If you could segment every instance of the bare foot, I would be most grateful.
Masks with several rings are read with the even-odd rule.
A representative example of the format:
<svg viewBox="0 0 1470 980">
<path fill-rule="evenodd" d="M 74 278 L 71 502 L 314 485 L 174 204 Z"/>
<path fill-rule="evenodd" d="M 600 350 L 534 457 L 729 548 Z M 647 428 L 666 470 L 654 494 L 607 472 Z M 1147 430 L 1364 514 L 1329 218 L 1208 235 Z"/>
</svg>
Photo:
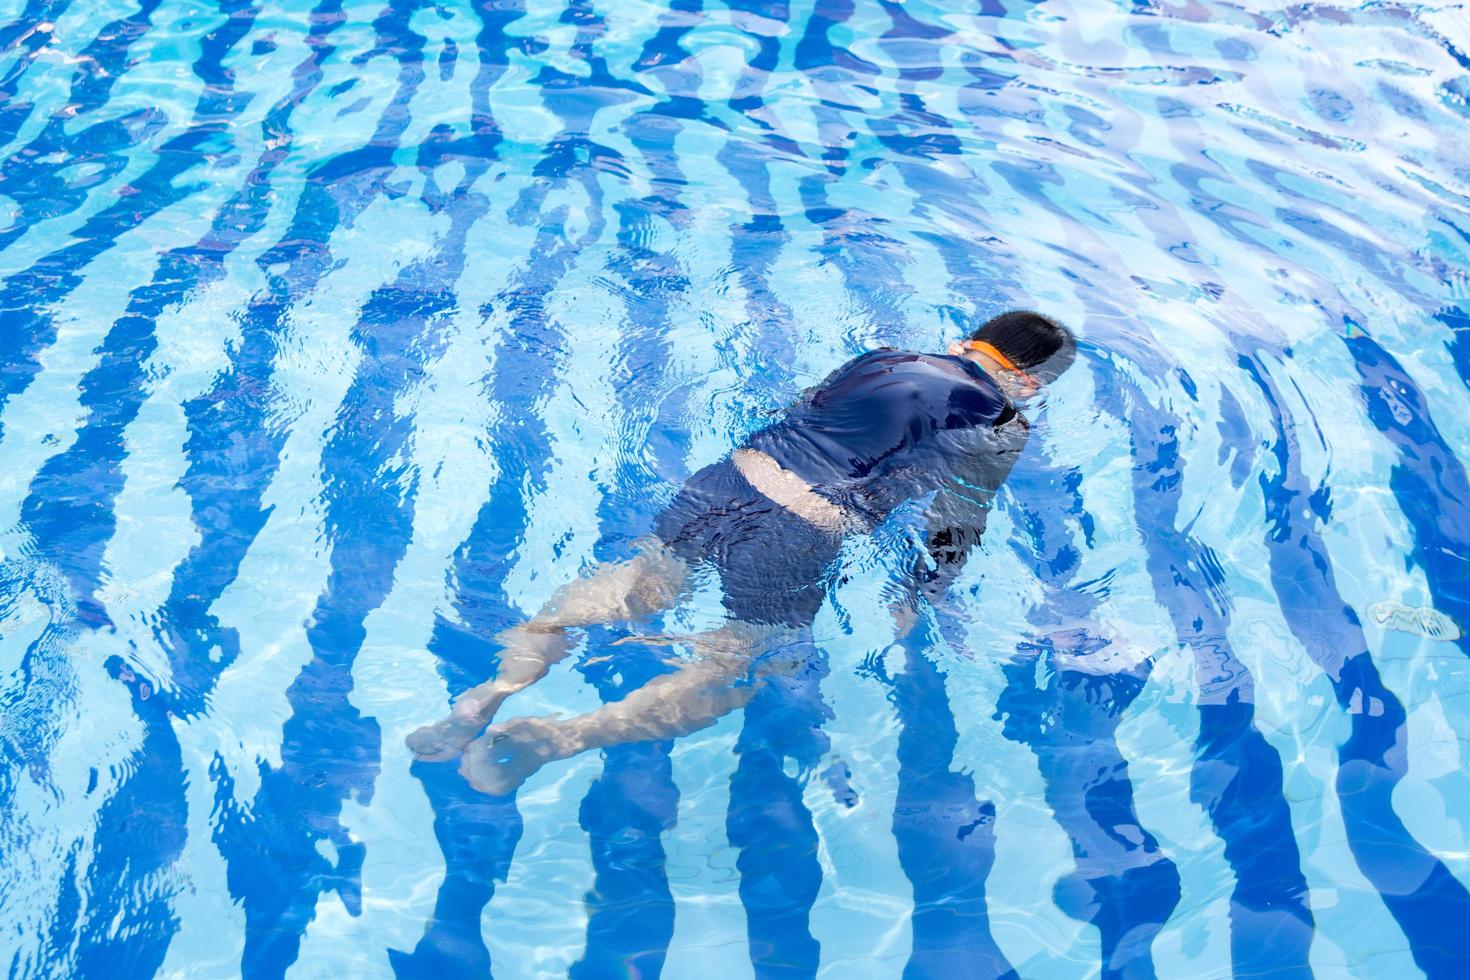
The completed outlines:
<svg viewBox="0 0 1470 980">
<path fill-rule="evenodd" d="M 517 718 L 487 729 L 485 735 L 469 745 L 461 762 L 460 771 L 473 787 L 485 793 L 496 796 L 509 795 L 546 763 L 572 754 L 558 746 L 559 726 L 553 718 Z"/>
<path fill-rule="evenodd" d="M 486 700 L 463 700 L 454 704 L 449 715 L 432 724 L 420 727 L 407 737 L 406 744 L 418 760 L 433 762 L 448 761 L 460 755 L 471 742 L 484 728 L 486 722 L 503 700 L 503 696 L 494 699 L 494 704 L 487 705 Z"/>
<path fill-rule="evenodd" d="M 503 647 L 496 675 L 492 680 L 464 692 L 454 701 L 450 714 L 439 721 L 419 728 L 407 737 L 406 743 L 417 758 L 423 761 L 447 761 L 460 755 L 475 737 L 488 725 L 507 698 L 545 676 L 549 665 L 561 660 L 571 648 L 571 641 L 562 629 L 538 630 L 524 625 L 506 630 L 497 636 Z"/>
</svg>

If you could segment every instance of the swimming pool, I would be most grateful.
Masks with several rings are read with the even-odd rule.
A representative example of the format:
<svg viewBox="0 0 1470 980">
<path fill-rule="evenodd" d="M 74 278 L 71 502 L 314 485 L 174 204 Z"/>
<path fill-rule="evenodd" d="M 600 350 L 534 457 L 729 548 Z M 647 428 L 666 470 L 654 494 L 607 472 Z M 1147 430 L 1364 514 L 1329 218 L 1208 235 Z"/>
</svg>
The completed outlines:
<svg viewBox="0 0 1470 980">
<path fill-rule="evenodd" d="M 835 976 L 1464 976 L 1470 968 L 1468 705 L 1470 556 L 1470 20 L 1455 5 L 847 1 L 785 2 L 7 0 L 0 25 L 0 961 L 13 976 Z M 552 764 L 509 800 L 474 793 L 450 764 L 412 763 L 403 738 L 495 668 L 490 635 L 524 617 L 590 561 L 623 558 L 679 484 L 852 354 L 883 344 L 935 351 L 979 317 L 1015 305 L 1048 311 L 1084 336 L 1079 362 L 1052 390 L 948 612 L 899 646 L 885 607 L 913 532 L 901 519 L 849 543 L 802 681 L 771 686 L 711 730 Z M 618 633 L 593 630 L 581 651 L 507 713 L 581 713 L 664 671 L 664 651 L 608 646 Z M 1067 652 L 1037 641 L 1059 627 L 1114 641 Z M 695 629 L 715 615 L 702 593 L 670 625 Z"/>
</svg>

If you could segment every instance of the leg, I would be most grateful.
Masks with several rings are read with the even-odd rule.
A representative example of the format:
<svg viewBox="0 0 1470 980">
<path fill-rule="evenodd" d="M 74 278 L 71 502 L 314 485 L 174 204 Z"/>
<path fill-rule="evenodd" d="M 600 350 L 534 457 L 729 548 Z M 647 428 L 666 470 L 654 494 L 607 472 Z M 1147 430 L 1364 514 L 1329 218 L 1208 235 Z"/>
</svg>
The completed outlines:
<svg viewBox="0 0 1470 980">
<path fill-rule="evenodd" d="M 626 561 L 595 566 L 588 574 L 561 587 L 535 617 L 495 636 L 503 650 L 495 677 L 455 697 L 449 715 L 408 735 L 407 745 L 423 761 L 443 761 L 454 758 L 487 725 L 506 698 L 538 681 L 573 648 L 573 640 L 565 633 L 568 628 L 631 620 L 670 608 L 686 590 L 688 567 L 657 541 L 641 543 L 637 555 Z"/>
<path fill-rule="evenodd" d="M 715 632 L 688 639 L 699 658 L 682 665 L 676 672 L 656 678 L 623 699 L 564 722 L 554 718 L 517 718 L 493 727 L 466 749 L 460 770 L 474 787 L 495 796 L 510 793 L 547 762 L 572 756 L 593 748 L 688 735 L 711 725 L 726 714 L 745 705 L 755 691 L 752 665 L 757 675 L 770 668 L 757 662 L 759 654 L 769 649 L 770 630 L 737 623 Z"/>
</svg>

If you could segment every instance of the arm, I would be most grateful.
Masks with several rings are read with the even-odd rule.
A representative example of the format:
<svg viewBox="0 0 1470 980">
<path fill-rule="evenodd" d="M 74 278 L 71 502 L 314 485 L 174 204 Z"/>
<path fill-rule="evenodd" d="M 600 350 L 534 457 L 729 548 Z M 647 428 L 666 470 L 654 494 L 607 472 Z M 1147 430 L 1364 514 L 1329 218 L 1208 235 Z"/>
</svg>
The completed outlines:
<svg viewBox="0 0 1470 980">
<path fill-rule="evenodd" d="M 918 624 L 925 602 L 937 610 L 949 588 L 963 570 L 970 552 L 980 541 L 985 528 L 988 500 L 982 502 L 979 498 L 943 490 L 935 495 L 926 511 L 923 532 L 923 551 L 915 556 L 904 589 L 891 608 L 895 626 L 895 640 L 904 641 Z"/>
<path fill-rule="evenodd" d="M 947 489 L 939 491 L 932 500 L 925 514 L 924 541 L 926 553 L 917 559 L 913 574 L 913 589 L 936 605 L 963 570 L 971 552 L 980 542 L 985 529 L 992 491 L 965 488 L 961 490 Z"/>
<path fill-rule="evenodd" d="M 1019 414 L 1015 421 L 991 431 L 965 430 L 949 439 L 953 474 L 932 498 L 925 515 L 924 540 L 926 553 L 916 561 L 912 577 L 911 593 L 915 601 L 920 596 L 936 606 L 963 570 L 973 549 L 980 543 L 994 495 L 1009 473 L 1025 442 L 1028 426 Z"/>
</svg>

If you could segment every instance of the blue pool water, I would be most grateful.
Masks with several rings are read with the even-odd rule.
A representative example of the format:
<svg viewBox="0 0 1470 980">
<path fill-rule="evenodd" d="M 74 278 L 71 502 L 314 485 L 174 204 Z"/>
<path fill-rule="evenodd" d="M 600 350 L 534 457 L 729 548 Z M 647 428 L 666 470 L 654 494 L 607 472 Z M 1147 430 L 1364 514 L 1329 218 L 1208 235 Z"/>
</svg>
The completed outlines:
<svg viewBox="0 0 1470 980">
<path fill-rule="evenodd" d="M 1379 602 L 1432 609 L 1470 629 L 1470 20 L 1458 4 L 1240 5 L 1230 2 L 595 0 L 2 0 L 0 45 L 0 969 L 14 976 L 593 977 L 1445 977 L 1470 975 L 1469 643 L 1397 628 Z M 902 518 L 849 543 L 803 670 L 700 734 L 558 761 L 508 799 L 475 793 L 451 764 L 413 763 L 403 738 L 496 668 L 492 636 L 595 561 L 624 558 L 684 477 L 721 456 L 832 367 L 877 344 L 934 350 L 984 316 L 1017 305 L 1051 312 L 1085 338 L 1077 365 L 1054 386 L 951 604 L 900 645 L 886 610 L 915 532 Z M 572 660 L 507 705 L 506 714 L 582 713 L 666 670 L 667 650 L 610 645 L 618 630 L 593 630 Z M 665 628 L 709 626 L 719 597 L 700 593 Z M 1092 639 L 1070 651 L 1043 641 L 1059 629 Z"/>
</svg>

